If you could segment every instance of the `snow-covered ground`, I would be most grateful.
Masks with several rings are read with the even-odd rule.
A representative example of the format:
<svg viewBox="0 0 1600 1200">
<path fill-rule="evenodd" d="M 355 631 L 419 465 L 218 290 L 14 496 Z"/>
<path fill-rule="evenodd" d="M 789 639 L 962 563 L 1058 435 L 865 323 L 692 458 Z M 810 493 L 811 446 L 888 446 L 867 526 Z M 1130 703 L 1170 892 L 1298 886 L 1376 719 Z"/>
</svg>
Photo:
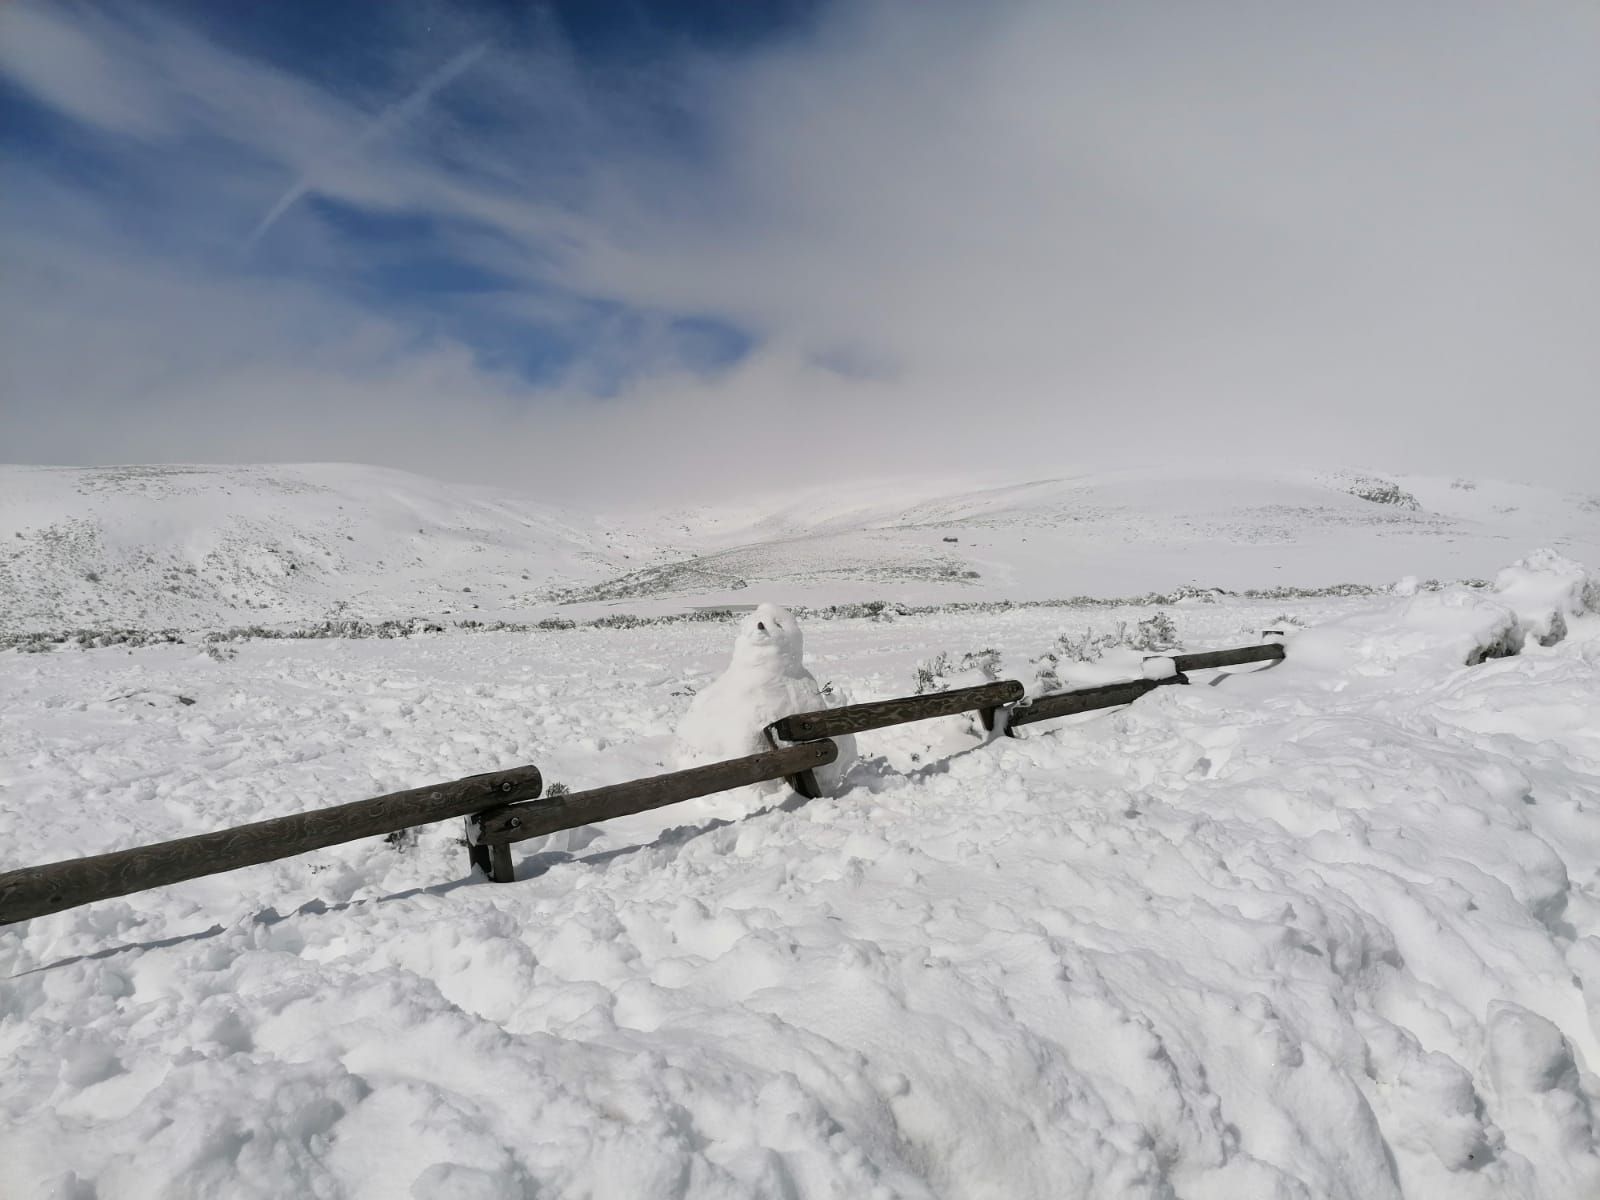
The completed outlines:
<svg viewBox="0 0 1600 1200">
<path fill-rule="evenodd" d="M 1533 545 L 1550 545 L 1581 561 L 1600 562 L 1600 498 L 1519 483 L 1308 471 L 1286 466 L 1190 463 L 1074 474 L 1038 481 L 893 479 L 848 485 L 817 485 L 730 503 L 597 514 L 556 508 L 529 494 L 444 483 L 392 470 L 338 464 L 60 468 L 0 466 L 0 634 L 120 626 L 190 630 L 330 618 L 483 620 L 664 612 L 767 600 L 792 606 L 881 599 L 905 603 L 1135 596 L 1192 586 L 1235 589 L 1387 583 L 1404 574 L 1443 579 L 1482 578 Z"/>
<path fill-rule="evenodd" d="M 309 620 L 346 614 L 381 619 L 471 612 L 481 596 L 500 606 L 525 605 L 546 585 L 587 581 L 599 573 L 628 570 L 640 548 L 629 531 L 587 515 L 558 510 L 519 493 L 449 484 L 394 470 L 345 463 L 252 466 L 0 467 L 0 632 L 113 626 L 194 628 Z"/>
<path fill-rule="evenodd" d="M 0 1197 L 824 1197 L 1545 1198 L 1600 1196 L 1600 617 L 1570 615 L 1565 639 L 1471 667 L 1464 660 L 1507 624 L 1499 601 L 1468 592 L 1410 597 L 1182 604 L 1167 610 L 1187 648 L 1245 644 L 1287 615 L 1303 628 L 1284 663 L 1160 690 L 1125 710 L 1029 727 L 1022 738 L 984 744 L 965 718 L 866 733 L 843 795 L 806 802 L 773 794 L 721 796 L 519 845 L 516 884 L 470 880 L 455 824 L 95 904 L 0 932 Z M 220 662 L 189 645 L 0 655 L 0 869 L 101 851 L 525 762 L 576 788 L 657 772 L 691 696 L 724 667 L 734 627 L 706 624 L 354 641 L 241 642 Z M 856 699 L 907 693 L 919 659 L 996 648 L 1003 673 L 1033 683 L 1044 652 L 1148 611 L 1027 610 L 808 623 L 807 662 Z M 1529 629 L 1550 604 L 1549 576 L 1526 572 L 1503 581 Z M 1067 682 L 1125 672 L 1137 657 L 1113 651 L 1101 664 L 1054 666 Z"/>
</svg>

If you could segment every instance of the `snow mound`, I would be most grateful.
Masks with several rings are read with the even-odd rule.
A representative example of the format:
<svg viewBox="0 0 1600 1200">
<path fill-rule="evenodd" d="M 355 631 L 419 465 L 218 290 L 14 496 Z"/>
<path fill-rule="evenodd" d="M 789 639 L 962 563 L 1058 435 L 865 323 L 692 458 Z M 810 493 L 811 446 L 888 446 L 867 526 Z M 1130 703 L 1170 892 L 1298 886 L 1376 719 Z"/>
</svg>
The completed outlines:
<svg viewBox="0 0 1600 1200">
<path fill-rule="evenodd" d="M 1526 633 L 1542 645 L 1551 646 L 1566 636 L 1569 619 L 1590 612 L 1600 611 L 1600 579 L 1582 565 L 1547 548 L 1538 550 L 1499 572 L 1494 586 L 1498 597 L 1515 611 Z"/>
<path fill-rule="evenodd" d="M 1400 604 L 1349 616 L 1293 636 L 1287 653 L 1293 662 L 1333 671 L 1349 671 L 1361 676 L 1436 672 L 1439 667 L 1459 667 L 1518 653 L 1525 642 L 1522 626 L 1515 611 L 1497 599 L 1472 589 L 1456 586 L 1412 596 Z"/>
<path fill-rule="evenodd" d="M 1157 681 L 1174 678 L 1179 674 L 1176 664 L 1172 657 L 1158 656 L 1144 660 L 1141 665 L 1142 677 L 1147 680 Z"/>
<path fill-rule="evenodd" d="M 1294 637 L 1291 654 L 1297 663 L 1332 670 L 1351 670 L 1362 675 L 1430 671 L 1441 665 L 1468 666 L 1519 653 L 1530 639 L 1548 647 L 1567 637 L 1570 620 L 1600 610 L 1600 577 L 1581 564 L 1548 549 L 1538 550 L 1498 572 L 1492 592 L 1460 586 L 1422 592 L 1412 576 L 1400 581 L 1393 593 L 1401 602 L 1344 617 Z"/>
</svg>

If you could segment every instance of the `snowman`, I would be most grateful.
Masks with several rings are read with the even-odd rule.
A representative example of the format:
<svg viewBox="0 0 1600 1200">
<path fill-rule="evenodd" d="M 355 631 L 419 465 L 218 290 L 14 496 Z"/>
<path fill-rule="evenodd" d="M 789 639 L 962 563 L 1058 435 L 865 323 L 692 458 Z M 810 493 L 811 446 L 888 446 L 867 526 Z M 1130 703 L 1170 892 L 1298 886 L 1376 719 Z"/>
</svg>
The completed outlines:
<svg viewBox="0 0 1600 1200">
<path fill-rule="evenodd" d="M 763 603 L 742 619 L 729 666 L 720 677 L 696 695 L 677 730 L 673 751 L 677 767 L 683 768 L 755 754 L 772 748 L 763 735 L 764 727 L 785 716 L 830 707 L 812 673 L 803 666 L 803 637 L 797 621 L 785 608 Z M 839 753 L 835 762 L 815 769 L 814 773 L 823 795 L 834 795 L 855 756 L 854 738 L 847 735 L 835 738 Z"/>
</svg>

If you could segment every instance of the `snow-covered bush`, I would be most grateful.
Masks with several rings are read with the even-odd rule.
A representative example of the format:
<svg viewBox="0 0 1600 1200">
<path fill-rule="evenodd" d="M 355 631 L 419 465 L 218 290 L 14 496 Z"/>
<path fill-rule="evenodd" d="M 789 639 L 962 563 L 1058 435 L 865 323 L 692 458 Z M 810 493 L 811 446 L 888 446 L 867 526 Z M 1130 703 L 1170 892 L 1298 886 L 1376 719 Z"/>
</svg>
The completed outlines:
<svg viewBox="0 0 1600 1200">
<path fill-rule="evenodd" d="M 1138 622 L 1131 634 L 1125 635 L 1124 643 L 1132 649 L 1144 652 L 1160 652 L 1174 648 L 1178 643 L 1176 626 L 1166 613 L 1158 611 L 1151 616 Z"/>
<path fill-rule="evenodd" d="M 1054 645 L 1042 655 L 1029 661 L 1035 668 L 1036 694 L 1060 690 L 1064 684 L 1059 671 L 1063 664 L 1099 662 L 1111 652 L 1120 650 L 1140 654 L 1162 653 L 1178 646 L 1177 627 L 1166 613 L 1159 611 L 1131 626 L 1126 621 L 1120 622 L 1114 630 L 1103 631 L 1090 627 L 1077 634 L 1064 631 L 1058 634 Z"/>
<path fill-rule="evenodd" d="M 905 615 L 912 610 L 881 599 L 862 602 L 855 602 L 832 605 L 819 608 L 798 608 L 793 611 L 806 618 L 835 619 L 864 618 L 883 621 L 892 621 L 899 615 Z"/>
<path fill-rule="evenodd" d="M 986 681 L 993 682 L 999 680 L 1002 664 L 1002 657 L 999 651 L 993 648 L 984 649 L 964 654 L 959 664 L 959 669 L 964 672 L 976 671 L 982 674 Z"/>
<path fill-rule="evenodd" d="M 949 690 L 945 678 L 950 668 L 948 652 L 942 652 L 930 658 L 919 660 L 914 669 L 914 694 L 919 695 L 934 692 Z"/>
<path fill-rule="evenodd" d="M 1499 572 L 1495 582 L 1495 595 L 1515 612 L 1527 635 L 1548 646 L 1566 637 L 1569 620 L 1586 612 L 1600 611 L 1600 580 L 1583 565 L 1546 548 L 1538 550 Z"/>
<path fill-rule="evenodd" d="M 948 652 L 942 651 L 931 658 L 920 660 L 915 667 L 914 682 L 916 695 L 947 691 L 960 687 L 975 686 L 996 681 L 1001 677 L 1002 663 L 1001 653 L 992 647 L 965 653 L 953 662 Z"/>
<path fill-rule="evenodd" d="M 649 624 L 647 619 L 631 614 L 615 614 L 599 618 L 589 623 L 593 628 L 608 629 L 633 629 Z"/>
<path fill-rule="evenodd" d="M 1390 481 L 1371 477 L 1364 477 L 1355 481 L 1346 489 L 1349 494 L 1373 503 L 1389 505 L 1410 510 L 1417 510 L 1421 507 L 1414 495 L 1401 489 L 1398 485 Z"/>
</svg>

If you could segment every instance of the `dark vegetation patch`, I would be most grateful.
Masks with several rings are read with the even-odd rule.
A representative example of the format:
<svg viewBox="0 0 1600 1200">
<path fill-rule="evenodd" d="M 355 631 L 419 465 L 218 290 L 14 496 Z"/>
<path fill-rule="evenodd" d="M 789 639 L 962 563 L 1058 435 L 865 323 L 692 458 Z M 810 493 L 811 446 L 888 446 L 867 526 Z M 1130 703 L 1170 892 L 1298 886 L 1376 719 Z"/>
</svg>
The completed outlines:
<svg viewBox="0 0 1600 1200">
<path fill-rule="evenodd" d="M 1120 597 L 1076 596 L 1058 599 L 973 601 L 912 605 L 883 599 L 815 607 L 795 606 L 795 615 L 808 620 L 868 619 L 882 621 L 932 614 L 981 614 L 1037 609 L 1097 609 L 1171 606 L 1183 601 L 1211 603 L 1226 599 L 1259 600 L 1323 599 L 1387 594 L 1388 586 L 1343 583 L 1317 588 L 1279 587 L 1233 591 L 1185 586 L 1169 592 Z M 250 624 L 202 633 L 163 629 L 112 628 L 0 634 L 0 651 L 41 652 L 72 644 L 82 649 L 124 646 L 131 648 L 155 644 L 184 644 L 206 646 L 257 640 L 400 638 L 447 632 L 445 623 L 426 619 L 370 621 L 340 617 L 304 625 L 276 627 Z M 733 622 L 744 614 L 726 609 L 701 609 L 649 617 L 625 612 L 582 621 L 561 617 L 548 617 L 529 622 L 465 619 L 451 622 L 447 628 L 474 633 L 568 632 L 581 629 L 622 630 L 685 624 Z M 1474 589 L 1489 587 L 1487 580 L 1472 579 L 1457 581 Z M 1419 585 L 1422 590 L 1438 590 L 1446 584 L 1430 579 Z"/>
</svg>

